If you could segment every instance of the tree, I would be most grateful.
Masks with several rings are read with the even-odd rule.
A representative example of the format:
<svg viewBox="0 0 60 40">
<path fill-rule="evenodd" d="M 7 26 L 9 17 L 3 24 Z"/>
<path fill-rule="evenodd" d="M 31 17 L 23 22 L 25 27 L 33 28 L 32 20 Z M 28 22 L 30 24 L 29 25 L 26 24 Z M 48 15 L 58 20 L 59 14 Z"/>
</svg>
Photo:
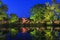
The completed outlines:
<svg viewBox="0 0 60 40">
<path fill-rule="evenodd" d="M 58 18 L 60 13 L 60 9 L 58 4 L 53 4 L 50 6 L 49 7 L 50 4 L 48 4 L 46 8 L 47 8 L 45 11 L 45 16 L 44 14 L 45 18 L 46 21 L 51 20 L 51 21 L 54 20 L 58 20 Z"/>
<path fill-rule="evenodd" d="M 11 18 L 9 19 L 9 23 L 14 23 L 18 21 L 18 16 L 17 18 L 16 14 L 10 14 Z"/>
<path fill-rule="evenodd" d="M 8 18 L 8 15 L 6 14 L 8 10 L 7 5 L 2 3 L 2 1 L 0 1 L 0 20 L 5 20 L 3 19 Z"/>
<path fill-rule="evenodd" d="M 0 20 L 3 20 L 8 18 L 8 15 L 6 13 L 2 12 L 0 12 Z"/>
<path fill-rule="evenodd" d="M 4 3 L 1 7 L 2 12 L 7 12 L 8 10 L 6 3 L 5 5 Z"/>
<path fill-rule="evenodd" d="M 60 18 L 60 7 L 58 3 L 55 9 L 55 14 L 57 17 L 59 21 Z"/>
<path fill-rule="evenodd" d="M 60 19 L 60 4 L 56 4 L 56 0 L 52 0 L 53 4 L 55 4 L 55 10 L 54 8 L 55 12 L 55 16 L 59 19 Z"/>
<path fill-rule="evenodd" d="M 0 12 L 7 12 L 8 10 L 8 9 L 7 5 L 2 3 L 2 1 L 0 1 Z"/>
<path fill-rule="evenodd" d="M 0 8 L 2 4 L 3 4 L 1 0 L 0 1 Z"/>
<path fill-rule="evenodd" d="M 45 18 L 43 17 L 44 15 L 43 16 L 45 8 L 46 7 L 45 4 L 38 4 L 34 6 L 31 8 L 31 12 L 30 16 L 31 14 L 30 19 L 31 19 L 35 22 L 40 21 Z"/>
<path fill-rule="evenodd" d="M 54 8 L 54 5 L 50 6 L 48 5 L 50 4 L 46 5 L 46 9 L 44 13 L 44 19 L 45 21 L 49 21 L 52 20 L 52 19 L 54 15 L 54 10 L 53 12 Z"/>
</svg>

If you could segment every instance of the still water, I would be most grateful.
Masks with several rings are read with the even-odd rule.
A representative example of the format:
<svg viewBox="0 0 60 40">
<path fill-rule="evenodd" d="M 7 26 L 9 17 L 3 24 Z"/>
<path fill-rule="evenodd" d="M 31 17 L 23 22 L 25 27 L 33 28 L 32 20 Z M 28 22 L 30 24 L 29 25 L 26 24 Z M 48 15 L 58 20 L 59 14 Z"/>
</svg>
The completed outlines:
<svg viewBox="0 0 60 40">
<path fill-rule="evenodd" d="M 21 40 L 60 40 L 60 27 L 58 26 L 41 26 L 39 27 L 24 27 L 27 29 L 23 29 L 25 33 L 22 32 L 21 29 L 20 27 L 20 29 L 16 28 L 1 28 L 0 31 L 0 40 L 18 40 L 16 39 Z M 22 26 L 22 28 L 23 28 L 23 27 Z M 27 32 L 25 32 L 25 31 L 26 31 Z M 26 39 L 27 38 L 29 39 Z"/>
</svg>

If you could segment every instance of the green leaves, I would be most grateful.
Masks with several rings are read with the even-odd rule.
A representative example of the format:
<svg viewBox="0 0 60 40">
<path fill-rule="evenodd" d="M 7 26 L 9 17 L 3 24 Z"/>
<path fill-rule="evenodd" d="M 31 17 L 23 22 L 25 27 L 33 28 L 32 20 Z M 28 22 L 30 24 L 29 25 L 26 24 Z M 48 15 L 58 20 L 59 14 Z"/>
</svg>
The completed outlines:
<svg viewBox="0 0 60 40">
<path fill-rule="evenodd" d="M 7 10 L 8 10 L 7 5 L 3 4 L 1 0 L 0 1 L 0 20 L 4 20 L 8 18 L 8 15 L 6 14 Z"/>
<path fill-rule="evenodd" d="M 0 12 L 0 20 L 5 20 L 3 19 L 8 17 L 6 13 L 4 12 Z"/>
<path fill-rule="evenodd" d="M 2 4 L 1 0 L 0 2 L 0 6 Z"/>
<path fill-rule="evenodd" d="M 31 14 L 33 14 L 35 15 L 31 15 L 30 18 L 31 19 L 35 21 L 33 22 L 38 22 L 36 21 L 41 20 L 44 18 L 43 15 L 45 13 L 43 13 L 45 9 L 45 5 L 41 4 L 37 4 L 39 5 L 35 5 L 32 9 L 31 7 Z"/>
<path fill-rule="evenodd" d="M 1 6 L 1 8 L 3 12 L 7 12 L 8 11 L 7 4 L 6 6 L 5 4 Z"/>
<path fill-rule="evenodd" d="M 18 16 L 17 18 L 16 14 L 11 14 L 10 13 L 11 17 L 9 20 L 10 23 L 14 23 L 14 22 L 18 21 Z"/>
<path fill-rule="evenodd" d="M 35 15 L 31 15 L 30 18 L 31 19 L 35 21 L 33 22 L 36 22 L 40 20 L 41 22 L 41 20 L 48 21 L 57 20 L 58 19 L 57 16 L 56 16 L 54 11 L 56 11 L 58 16 L 60 15 L 60 9 L 58 7 L 60 6 L 55 4 L 50 5 L 49 3 L 45 3 L 47 4 L 43 6 L 43 4 L 38 4 L 31 8 L 31 14 L 33 14 Z"/>
</svg>

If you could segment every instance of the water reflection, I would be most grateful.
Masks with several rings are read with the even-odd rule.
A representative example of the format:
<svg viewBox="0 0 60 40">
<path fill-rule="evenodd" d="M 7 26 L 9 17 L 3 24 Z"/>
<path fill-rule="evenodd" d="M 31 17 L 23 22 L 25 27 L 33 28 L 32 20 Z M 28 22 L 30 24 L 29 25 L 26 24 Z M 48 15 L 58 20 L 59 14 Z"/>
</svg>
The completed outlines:
<svg viewBox="0 0 60 40">
<path fill-rule="evenodd" d="M 2 28 L 0 29 L 0 40 L 60 40 L 60 27 L 58 26 L 53 27 L 53 26 L 46 26 L 44 27 L 44 26 L 40 26 L 40 27 L 25 27 L 25 28 L 22 27 L 22 28 Z M 20 29 L 22 29 L 21 31 Z M 23 29 L 22 28 L 23 28 Z M 25 29 L 26 28 L 26 29 Z M 13 30 L 12 30 L 13 29 Z"/>
</svg>

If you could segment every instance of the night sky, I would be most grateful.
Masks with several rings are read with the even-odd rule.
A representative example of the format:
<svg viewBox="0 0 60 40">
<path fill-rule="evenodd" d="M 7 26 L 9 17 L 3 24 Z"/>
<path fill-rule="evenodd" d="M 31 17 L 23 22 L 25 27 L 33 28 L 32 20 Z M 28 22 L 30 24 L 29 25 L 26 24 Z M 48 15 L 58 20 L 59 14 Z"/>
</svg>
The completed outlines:
<svg viewBox="0 0 60 40">
<path fill-rule="evenodd" d="M 20 18 L 25 17 L 26 18 L 30 17 L 30 11 L 31 7 L 37 4 L 43 4 L 47 2 L 52 3 L 52 1 L 50 0 L 3 0 L 1 1 L 5 4 L 7 4 L 8 8 L 8 16 L 10 13 L 14 13 Z M 55 1 L 58 2 L 60 2 L 60 0 Z"/>
</svg>

